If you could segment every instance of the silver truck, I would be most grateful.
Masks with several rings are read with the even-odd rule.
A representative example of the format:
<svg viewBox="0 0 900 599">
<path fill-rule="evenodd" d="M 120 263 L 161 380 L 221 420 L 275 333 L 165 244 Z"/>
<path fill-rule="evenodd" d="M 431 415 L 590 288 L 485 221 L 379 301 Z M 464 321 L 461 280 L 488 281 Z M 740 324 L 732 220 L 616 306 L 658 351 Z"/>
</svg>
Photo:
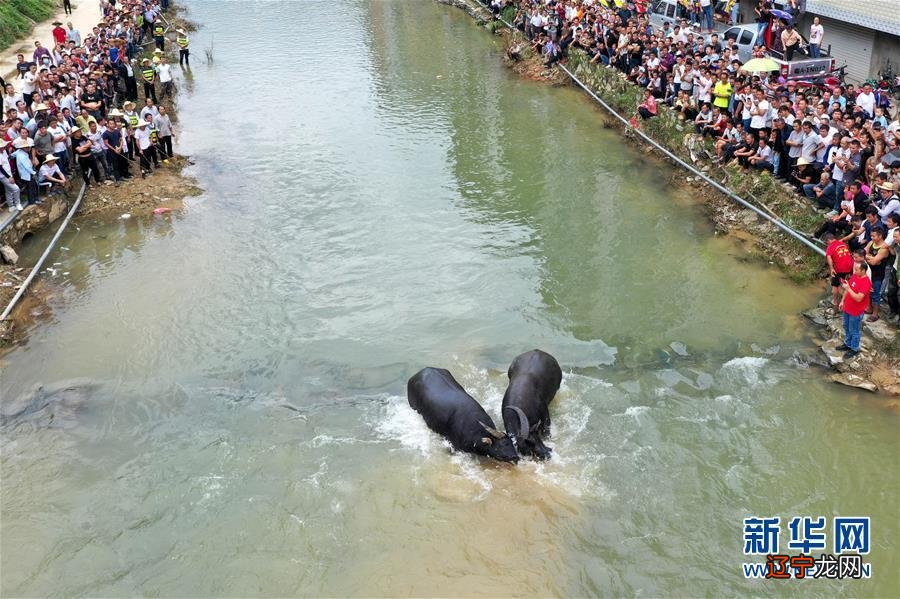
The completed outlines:
<svg viewBox="0 0 900 599">
<path fill-rule="evenodd" d="M 793 60 L 787 61 L 782 53 L 769 49 L 766 54 L 770 58 L 779 64 L 781 74 L 788 80 L 809 79 L 825 75 L 836 70 L 835 60 L 830 54 L 830 47 L 822 49 L 820 58 L 811 58 L 807 52 L 809 42 L 804 38 L 799 49 L 794 52 Z M 759 35 L 756 23 L 733 26 L 725 30 L 722 36 L 724 40 L 735 39 L 735 44 L 739 49 L 739 55 L 742 62 L 746 62 L 752 58 L 752 50 L 758 43 Z"/>
</svg>

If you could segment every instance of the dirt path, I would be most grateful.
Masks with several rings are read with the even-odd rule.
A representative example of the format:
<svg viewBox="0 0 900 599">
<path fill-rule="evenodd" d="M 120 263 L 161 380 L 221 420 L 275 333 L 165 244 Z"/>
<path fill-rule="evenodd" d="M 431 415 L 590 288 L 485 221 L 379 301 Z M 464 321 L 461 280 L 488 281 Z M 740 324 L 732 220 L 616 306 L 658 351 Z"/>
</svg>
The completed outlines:
<svg viewBox="0 0 900 599">
<path fill-rule="evenodd" d="M 0 51 L 0 72 L 7 81 L 12 81 L 16 87 L 16 92 L 21 91 L 21 81 L 7 76 L 15 73 L 16 54 L 20 52 L 25 55 L 26 60 L 30 60 L 34 49 L 34 41 L 38 40 L 46 47 L 52 49 L 55 44 L 52 36 L 53 22 L 60 21 L 66 29 L 66 23 L 71 22 L 75 29 L 79 30 L 83 39 L 101 19 L 101 12 L 98 0 L 79 0 L 72 3 L 73 11 L 72 15 L 66 15 L 62 7 L 49 19 L 36 25 L 31 33 L 27 36 L 18 40 L 10 46 Z"/>
</svg>

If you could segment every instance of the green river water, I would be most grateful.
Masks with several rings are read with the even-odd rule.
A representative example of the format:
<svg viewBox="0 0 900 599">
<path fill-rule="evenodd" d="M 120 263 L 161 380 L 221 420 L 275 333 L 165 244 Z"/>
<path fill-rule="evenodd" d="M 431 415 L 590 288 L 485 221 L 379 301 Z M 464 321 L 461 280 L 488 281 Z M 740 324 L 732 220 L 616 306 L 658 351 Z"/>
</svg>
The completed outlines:
<svg viewBox="0 0 900 599">
<path fill-rule="evenodd" d="M 7 596 L 563 595 L 570 596 L 899 595 L 900 591 L 900 419 L 872 397 L 833 385 L 808 361 L 813 348 L 799 313 L 818 299 L 775 272 L 746 263 L 729 241 L 716 237 L 700 209 L 666 183 L 671 168 L 626 144 L 582 93 L 519 80 L 501 65 L 499 43 L 460 11 L 427 1 L 233 2 L 186 0 L 189 16 L 204 26 L 192 38 L 194 72 L 180 83 L 181 150 L 197 162 L 189 170 L 207 191 L 175 213 L 102 223 L 82 222 L 65 234 L 41 280 L 54 297 L 20 344 L 2 358 L 2 488 L 0 492 L 0 594 Z M 554 458 L 546 463 L 496 464 L 452 453 L 406 404 L 405 380 L 424 365 L 448 367 L 498 421 L 506 368 L 514 356 L 537 346 L 557 356 L 566 375 L 552 409 Z M 753 515 L 783 518 L 782 549 L 792 515 L 872 517 L 870 580 L 746 581 L 740 563 L 764 561 L 743 556 L 742 518 Z M 203 49 L 213 43 L 215 63 L 204 64 Z M 41 248 L 34 242 L 23 253 L 33 259 Z"/>
</svg>

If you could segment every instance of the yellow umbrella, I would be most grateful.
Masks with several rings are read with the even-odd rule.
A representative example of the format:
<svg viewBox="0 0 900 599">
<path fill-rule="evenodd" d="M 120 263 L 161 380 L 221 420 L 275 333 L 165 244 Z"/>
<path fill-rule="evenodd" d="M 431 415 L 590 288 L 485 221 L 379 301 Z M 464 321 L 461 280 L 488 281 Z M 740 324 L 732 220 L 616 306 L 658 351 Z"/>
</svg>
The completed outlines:
<svg viewBox="0 0 900 599">
<path fill-rule="evenodd" d="M 770 58 L 766 57 L 762 58 L 755 58 L 750 60 L 741 67 L 742 70 L 752 73 L 778 71 L 780 68 L 779 64 Z"/>
</svg>

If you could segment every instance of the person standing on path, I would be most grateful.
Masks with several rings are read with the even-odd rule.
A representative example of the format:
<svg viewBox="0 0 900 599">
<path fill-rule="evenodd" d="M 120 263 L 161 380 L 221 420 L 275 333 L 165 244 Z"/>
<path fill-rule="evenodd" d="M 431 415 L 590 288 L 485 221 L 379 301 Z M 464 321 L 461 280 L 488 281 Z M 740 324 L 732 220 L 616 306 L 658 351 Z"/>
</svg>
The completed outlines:
<svg viewBox="0 0 900 599">
<path fill-rule="evenodd" d="M 19 138 L 12 144 L 17 150 L 13 153 L 16 163 L 16 167 L 19 177 L 22 181 L 26 191 L 29 204 L 34 204 L 38 202 L 38 194 L 36 178 L 36 173 L 32 160 L 31 149 L 34 145 L 33 140 L 25 138 Z"/>
<path fill-rule="evenodd" d="M 0 185 L 5 189 L 5 200 L 11 211 L 15 210 L 19 211 L 23 210 L 20 200 L 20 191 L 16 183 L 7 149 L 9 142 L 4 139 L 0 138 Z"/>
<path fill-rule="evenodd" d="M 152 98 L 155 104 L 157 100 L 155 88 L 156 72 L 155 68 L 150 64 L 150 60 L 145 58 L 141 62 L 141 73 L 144 89 L 144 94 L 145 98 Z"/>
<path fill-rule="evenodd" d="M 63 7 L 66 14 L 71 15 L 72 11 L 71 0 L 63 0 Z"/>
<path fill-rule="evenodd" d="M 174 131 L 169 117 L 164 106 L 160 105 L 158 109 L 160 113 L 154 118 L 154 123 L 158 129 L 159 139 L 159 145 L 161 154 L 164 161 L 174 156 L 173 149 L 172 140 L 174 136 Z"/>
<path fill-rule="evenodd" d="M 184 29 L 176 29 L 177 34 L 176 42 L 179 47 L 179 66 L 183 68 L 186 64 L 189 69 L 190 68 L 189 59 L 189 45 L 190 41 L 188 36 Z"/>
<path fill-rule="evenodd" d="M 82 178 L 86 187 L 90 187 L 90 179 L 91 171 L 93 171 L 96 183 L 101 185 L 102 181 L 99 170 L 99 166 L 92 153 L 92 142 L 84 134 L 80 128 L 73 129 L 72 144 L 80 169 Z"/>
<path fill-rule="evenodd" d="M 160 64 L 156 66 L 157 75 L 162 87 L 161 97 L 166 98 L 174 95 L 173 92 L 173 80 L 171 72 L 171 66 L 168 62 L 166 56 L 160 56 Z"/>
<path fill-rule="evenodd" d="M 838 349 L 846 350 L 843 358 L 848 359 L 857 355 L 860 350 L 862 320 L 869 303 L 869 295 L 873 285 L 867 274 L 867 266 L 866 261 L 855 263 L 853 273 L 848 280 L 842 282 L 841 286 L 844 292 L 840 305 L 843 315 L 843 324 L 845 337 L 844 342 Z"/>
<path fill-rule="evenodd" d="M 164 51 L 165 37 L 165 28 L 163 24 L 160 19 L 157 19 L 153 26 L 153 32 L 154 42 L 156 46 L 160 51 Z"/>
</svg>

